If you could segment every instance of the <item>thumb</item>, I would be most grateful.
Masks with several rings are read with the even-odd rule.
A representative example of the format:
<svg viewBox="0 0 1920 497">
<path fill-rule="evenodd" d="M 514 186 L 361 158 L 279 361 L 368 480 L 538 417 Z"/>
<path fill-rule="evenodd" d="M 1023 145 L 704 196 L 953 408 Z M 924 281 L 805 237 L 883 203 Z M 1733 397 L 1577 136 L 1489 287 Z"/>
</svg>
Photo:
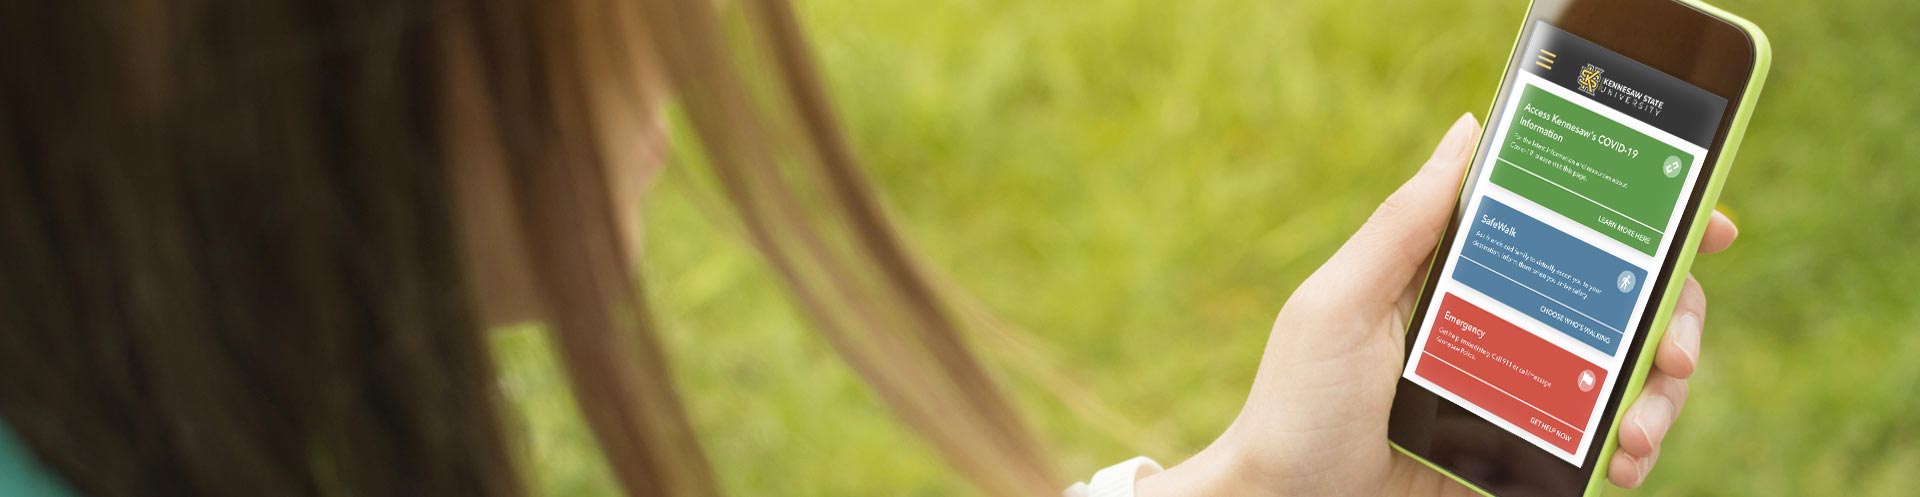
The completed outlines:
<svg viewBox="0 0 1920 497">
<path fill-rule="evenodd" d="M 1323 277 L 1343 281 L 1336 288 L 1347 290 L 1346 296 L 1392 302 L 1401 295 L 1417 272 L 1427 263 L 1452 212 L 1467 163 L 1477 142 L 1479 127 L 1473 115 L 1468 112 L 1454 122 L 1425 164 L 1405 183 L 1387 198 L 1320 271 L 1332 273 Z"/>
</svg>

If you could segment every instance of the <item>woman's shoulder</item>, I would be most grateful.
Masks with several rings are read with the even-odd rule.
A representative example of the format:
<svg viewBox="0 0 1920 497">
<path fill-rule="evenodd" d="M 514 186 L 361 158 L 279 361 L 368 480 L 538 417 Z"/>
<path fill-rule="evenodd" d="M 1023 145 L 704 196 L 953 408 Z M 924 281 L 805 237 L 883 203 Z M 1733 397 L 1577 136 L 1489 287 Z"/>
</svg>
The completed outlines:
<svg viewBox="0 0 1920 497">
<path fill-rule="evenodd" d="M 16 438 L 11 429 L 4 421 L 0 419 L 0 496 L 39 497 L 74 497 L 78 495 L 72 491 L 54 474 L 43 465 L 38 460 L 20 439 Z"/>
</svg>

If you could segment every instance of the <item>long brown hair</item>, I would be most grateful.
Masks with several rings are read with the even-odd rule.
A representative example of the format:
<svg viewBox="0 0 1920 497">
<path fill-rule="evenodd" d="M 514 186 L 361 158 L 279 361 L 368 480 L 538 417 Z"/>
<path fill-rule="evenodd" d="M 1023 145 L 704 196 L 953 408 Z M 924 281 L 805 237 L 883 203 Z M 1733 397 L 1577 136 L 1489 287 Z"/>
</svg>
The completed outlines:
<svg viewBox="0 0 1920 497">
<path fill-rule="evenodd" d="M 619 123 L 652 119 L 672 105 L 693 131 L 707 166 L 735 206 L 747 237 L 786 281 L 819 330 L 897 413 L 982 491 L 994 495 L 1046 494 L 1059 490 L 1043 449 L 964 342 L 961 324 L 887 218 L 840 131 L 791 8 L 783 0 L 604 0 L 84 1 L 7 2 L 0 12 L 0 218 L 0 413 L 43 461 L 88 495 L 515 495 L 524 493 L 463 260 L 453 184 L 464 170 L 448 136 L 484 136 L 498 145 L 513 225 L 529 241 L 524 250 L 577 401 L 628 495 L 718 495 L 675 390 L 622 238 L 622 207 L 607 185 L 610 170 L 629 158 Z"/>
</svg>

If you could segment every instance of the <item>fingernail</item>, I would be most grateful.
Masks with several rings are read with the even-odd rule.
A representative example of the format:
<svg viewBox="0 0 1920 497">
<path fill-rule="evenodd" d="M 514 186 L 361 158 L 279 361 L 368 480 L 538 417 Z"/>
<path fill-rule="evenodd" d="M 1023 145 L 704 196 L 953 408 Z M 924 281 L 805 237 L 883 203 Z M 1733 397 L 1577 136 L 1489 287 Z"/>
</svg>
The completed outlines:
<svg viewBox="0 0 1920 497">
<path fill-rule="evenodd" d="M 1452 124 L 1440 143 L 1436 147 L 1434 155 L 1437 158 L 1443 157 L 1450 158 L 1463 158 L 1471 153 L 1473 130 L 1477 122 L 1471 113 L 1465 113 Z"/>
<path fill-rule="evenodd" d="M 1456 158 L 1464 159 L 1469 158 L 1477 141 L 1475 139 L 1478 122 L 1471 112 L 1464 113 L 1456 121 L 1454 127 L 1462 129 L 1461 140 L 1455 153 Z"/>
<path fill-rule="evenodd" d="M 1648 416 L 1644 408 L 1640 410 L 1641 414 L 1634 417 L 1632 422 L 1639 430 L 1642 434 L 1643 440 L 1650 449 L 1658 449 L 1658 444 L 1654 439 L 1645 418 Z"/>
<path fill-rule="evenodd" d="M 1635 458 L 1636 466 L 1639 470 L 1639 479 L 1640 483 L 1644 483 L 1650 475 L 1652 458 L 1644 457 L 1639 458 Z"/>
<path fill-rule="evenodd" d="M 1697 367 L 1699 357 L 1698 352 L 1702 334 L 1702 326 L 1700 318 L 1696 314 L 1686 311 L 1675 318 L 1673 324 L 1670 328 L 1670 332 L 1674 334 L 1674 343 L 1687 357 L 1689 361 Z"/>
</svg>

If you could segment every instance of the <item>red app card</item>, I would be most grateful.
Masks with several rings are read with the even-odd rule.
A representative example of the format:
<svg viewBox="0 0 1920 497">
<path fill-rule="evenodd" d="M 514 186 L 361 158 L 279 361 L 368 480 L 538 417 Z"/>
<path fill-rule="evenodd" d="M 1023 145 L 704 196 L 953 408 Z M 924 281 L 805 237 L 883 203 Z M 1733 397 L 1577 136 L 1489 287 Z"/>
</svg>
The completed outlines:
<svg viewBox="0 0 1920 497">
<path fill-rule="evenodd" d="M 1420 348 L 1425 356 L 1416 368 L 1416 374 L 1493 414 L 1532 433 L 1571 454 L 1575 453 L 1606 379 L 1607 371 L 1555 344 L 1495 316 L 1450 293 L 1444 295 L 1427 342 Z"/>
</svg>

